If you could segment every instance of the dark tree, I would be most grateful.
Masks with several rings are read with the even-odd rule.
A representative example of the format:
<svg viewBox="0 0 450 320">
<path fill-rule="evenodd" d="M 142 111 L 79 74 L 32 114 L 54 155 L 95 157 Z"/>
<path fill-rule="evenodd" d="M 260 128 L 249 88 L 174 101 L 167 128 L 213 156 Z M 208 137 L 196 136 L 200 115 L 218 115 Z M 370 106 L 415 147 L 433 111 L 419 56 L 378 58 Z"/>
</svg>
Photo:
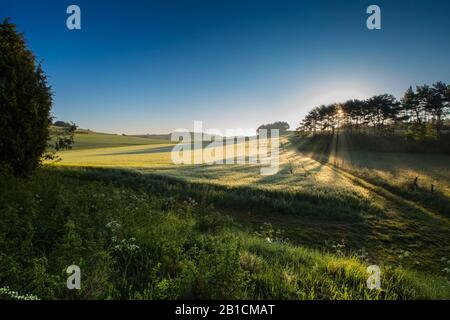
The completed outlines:
<svg viewBox="0 0 450 320">
<path fill-rule="evenodd" d="M 258 131 L 261 129 L 271 130 L 272 129 L 278 129 L 280 134 L 286 132 L 290 127 L 288 123 L 286 122 L 281 121 L 277 121 L 277 122 L 272 123 L 259 126 L 257 130 Z"/>
<path fill-rule="evenodd" d="M 70 127 L 71 125 L 70 123 L 62 121 L 55 121 L 53 125 L 57 127 Z"/>
<path fill-rule="evenodd" d="M 437 136 L 438 138 L 441 136 L 442 120 L 446 115 L 447 108 L 448 104 L 446 95 L 448 89 L 445 83 L 439 81 L 434 84 L 428 99 L 428 106 L 429 110 L 434 118 Z"/>
<path fill-rule="evenodd" d="M 15 25 L 6 20 L 0 23 L 0 163 L 9 166 L 17 174 L 22 175 L 27 174 L 37 167 L 46 149 L 49 136 L 49 129 L 51 122 L 50 112 L 52 104 L 52 93 L 40 64 L 36 64 L 36 58 L 27 47 L 23 34 L 17 32 Z"/>
<path fill-rule="evenodd" d="M 401 98 L 402 107 L 402 111 L 400 116 L 402 116 L 405 122 L 410 122 L 411 120 L 417 123 L 421 123 L 420 112 L 421 111 L 418 102 L 419 99 L 417 95 L 414 91 L 411 86 L 410 86 L 405 93 L 402 99 Z"/>
<path fill-rule="evenodd" d="M 398 110 L 398 104 L 395 98 L 391 95 L 387 94 L 374 96 L 366 101 L 366 107 L 368 119 L 369 123 L 380 133 L 385 131 L 387 125 L 394 124 Z"/>
</svg>

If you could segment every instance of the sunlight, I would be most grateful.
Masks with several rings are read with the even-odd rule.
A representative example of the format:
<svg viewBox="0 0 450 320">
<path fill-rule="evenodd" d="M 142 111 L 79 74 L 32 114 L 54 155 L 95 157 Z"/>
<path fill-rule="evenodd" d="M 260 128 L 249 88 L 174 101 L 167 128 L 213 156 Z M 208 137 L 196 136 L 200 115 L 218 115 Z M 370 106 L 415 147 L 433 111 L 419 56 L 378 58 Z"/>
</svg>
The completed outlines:
<svg viewBox="0 0 450 320">
<path fill-rule="evenodd" d="M 352 88 L 337 88 L 330 91 L 326 91 L 321 94 L 316 95 L 312 101 L 312 105 L 324 105 L 337 102 L 344 102 L 348 100 L 355 99 L 363 99 L 368 98 L 369 94 L 360 89 Z"/>
</svg>

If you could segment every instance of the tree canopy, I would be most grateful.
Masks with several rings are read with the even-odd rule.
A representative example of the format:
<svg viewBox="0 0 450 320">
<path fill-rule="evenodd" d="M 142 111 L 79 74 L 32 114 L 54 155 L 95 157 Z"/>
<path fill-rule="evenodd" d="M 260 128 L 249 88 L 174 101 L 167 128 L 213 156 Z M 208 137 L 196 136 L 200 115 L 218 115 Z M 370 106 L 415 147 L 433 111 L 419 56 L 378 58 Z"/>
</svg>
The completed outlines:
<svg viewBox="0 0 450 320">
<path fill-rule="evenodd" d="M 268 124 L 264 124 L 258 127 L 257 131 L 264 129 L 268 130 L 268 131 L 272 129 L 278 129 L 279 131 L 279 133 L 283 133 L 287 131 L 290 127 L 288 123 L 283 121 L 279 121 Z"/>
</svg>

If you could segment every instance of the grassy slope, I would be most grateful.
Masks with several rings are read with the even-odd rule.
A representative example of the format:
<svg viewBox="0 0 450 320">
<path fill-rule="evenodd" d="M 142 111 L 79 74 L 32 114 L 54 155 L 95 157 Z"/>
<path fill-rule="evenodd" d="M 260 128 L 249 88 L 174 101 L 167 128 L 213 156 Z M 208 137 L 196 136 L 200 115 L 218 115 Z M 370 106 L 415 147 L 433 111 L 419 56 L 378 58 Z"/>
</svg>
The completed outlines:
<svg viewBox="0 0 450 320">
<path fill-rule="evenodd" d="M 83 166 L 106 167 L 135 167 L 150 166 L 154 167 L 164 165 L 170 162 L 170 156 L 168 152 L 174 144 L 163 135 L 159 136 L 126 136 L 92 132 L 93 131 L 79 130 L 74 137 L 75 143 L 72 150 L 60 152 L 59 155 L 63 160 L 58 164 L 66 166 Z M 150 159 L 147 154 L 151 154 Z"/>
<path fill-rule="evenodd" d="M 423 271 L 430 271 L 441 274 L 446 265 L 440 259 L 450 256 L 450 250 L 446 243 L 450 242 L 448 220 L 442 212 L 436 213 L 380 184 L 368 179 L 369 175 L 352 172 L 331 165 L 334 160 L 330 140 L 314 141 L 306 153 L 297 151 L 298 143 L 294 141 L 294 145 L 283 138 L 279 173 L 273 176 L 260 176 L 258 165 L 219 165 L 175 166 L 171 164 L 170 156 L 171 144 L 101 148 L 85 150 L 76 150 L 64 153 L 62 165 L 135 168 L 144 173 L 174 178 L 191 183 L 194 187 L 183 190 L 198 199 L 206 197 L 223 212 L 232 216 L 243 225 L 256 229 L 266 222 L 271 223 L 294 243 L 317 248 L 329 247 L 334 243 L 345 241 L 348 250 L 367 250 L 372 262 L 394 264 L 402 263 Z M 388 157 L 379 154 L 369 170 L 370 174 L 377 174 L 381 168 L 390 165 L 392 169 L 399 168 L 392 165 L 390 159 L 396 155 Z M 427 160 L 424 171 L 433 172 L 434 165 L 438 168 L 443 165 L 440 155 L 435 154 Z M 403 177 L 393 170 L 389 186 L 393 186 Z M 352 160 L 368 158 L 352 150 Z M 440 169 L 442 180 L 440 185 L 450 180 L 445 174 L 445 170 Z M 344 154 L 346 142 L 341 138 L 340 154 Z M 399 260 L 402 250 L 409 251 L 409 256 Z M 414 154 L 408 162 L 403 163 L 403 167 L 412 166 Z M 136 184 L 134 180 L 129 185 Z"/>
<path fill-rule="evenodd" d="M 2 172 L 0 182 L 0 233 L 0 283 L 22 293 L 30 293 L 42 298 L 125 298 L 144 299 L 213 298 L 316 299 L 433 299 L 450 297 L 450 288 L 446 279 L 438 276 L 428 276 L 399 267 L 382 265 L 382 290 L 368 290 L 366 286 L 368 261 L 362 256 L 348 256 L 338 252 L 331 254 L 279 242 L 269 243 L 264 238 L 272 236 L 270 228 L 256 233 L 243 231 L 241 227 L 213 208 L 211 198 L 192 200 L 192 187 L 178 188 L 175 180 L 117 170 L 52 168 L 41 170 L 30 180 L 17 180 Z M 66 279 L 65 268 L 72 264 L 80 265 L 82 272 L 82 290 L 70 293 L 65 287 Z"/>
<path fill-rule="evenodd" d="M 298 144 L 283 140 L 283 149 L 281 156 L 280 172 L 276 176 L 264 177 L 259 175 L 259 167 L 255 165 L 173 166 L 170 161 L 171 145 L 116 146 L 87 150 L 75 150 L 63 154 L 62 165 L 136 168 L 145 175 L 134 176 L 125 184 L 132 188 L 140 184 L 140 178 L 159 187 L 152 190 L 166 197 L 179 194 L 189 195 L 198 201 L 202 200 L 215 205 L 218 211 L 232 216 L 240 225 L 255 230 L 268 221 L 293 243 L 324 250 L 332 250 L 332 245 L 344 240 L 346 251 L 366 250 L 371 263 L 402 266 L 433 274 L 444 275 L 450 250 L 445 244 L 449 243 L 448 221 L 442 213 L 423 206 L 423 201 L 412 201 L 398 192 L 394 184 L 403 178 L 392 165 L 391 177 L 387 186 L 354 169 L 363 170 L 360 166 L 353 166 L 353 170 L 348 166 L 333 167 L 332 141 L 326 143 L 315 141 L 306 152 L 297 152 Z M 377 151 L 372 167 L 365 170 L 371 174 L 378 174 L 381 168 L 389 165 L 392 157 L 381 156 Z M 428 158 L 428 166 L 422 169 L 426 172 L 443 163 L 437 154 Z M 352 149 L 352 159 L 367 159 Z M 106 180 L 113 183 L 119 179 L 115 172 Z M 445 171 L 441 169 L 442 182 L 448 181 Z M 345 154 L 343 146 L 340 154 Z"/>
<path fill-rule="evenodd" d="M 441 244 L 449 242 L 448 225 L 443 226 L 441 222 L 407 209 L 376 195 L 371 196 L 372 201 L 366 201 L 357 195 L 339 191 L 329 192 L 320 189 L 297 191 L 257 188 L 245 186 L 231 186 L 198 182 L 189 182 L 175 178 L 169 179 L 165 175 L 143 174 L 126 175 L 121 178 L 116 172 L 104 171 L 101 177 L 106 181 L 135 188 L 149 186 L 150 192 L 177 199 L 177 195 L 185 195 L 200 201 L 211 203 L 221 212 L 231 215 L 241 224 L 256 230 L 265 223 L 270 223 L 277 229 L 282 229 L 282 238 L 289 238 L 290 242 L 329 251 L 334 243 L 345 241 L 347 251 L 366 250 L 370 263 L 404 265 L 419 270 L 441 274 L 443 268 L 447 267 L 447 262 L 440 260 L 448 256 L 448 248 Z M 411 255 L 400 259 L 401 250 L 408 250 Z M 372 203 L 377 200 L 380 204 Z"/>
<path fill-rule="evenodd" d="M 439 261 L 449 256 L 450 251 L 449 242 L 449 219 L 450 205 L 448 187 L 450 180 L 450 172 L 447 167 L 450 162 L 450 156 L 436 153 L 430 154 L 424 154 L 408 152 L 400 145 L 395 153 L 393 146 L 388 152 L 372 151 L 379 149 L 383 144 L 392 145 L 388 138 L 362 137 L 353 137 L 341 134 L 338 143 L 338 152 L 336 156 L 336 137 L 326 136 L 298 140 L 294 139 L 296 145 L 302 153 L 315 159 L 351 180 L 354 185 L 363 187 L 370 192 L 373 198 L 384 202 L 383 209 L 389 219 L 384 219 L 373 224 L 373 230 L 377 230 L 380 237 L 385 238 L 387 246 L 390 243 L 410 251 L 413 255 L 422 256 L 423 260 L 411 261 L 418 265 L 425 263 L 429 267 L 439 266 L 441 270 L 447 268 Z M 409 191 L 407 185 L 418 175 L 420 189 L 416 191 Z M 435 193 L 431 194 L 428 188 L 423 187 L 432 182 L 435 186 Z M 386 228 L 393 229 L 394 233 L 386 232 Z"/>
</svg>

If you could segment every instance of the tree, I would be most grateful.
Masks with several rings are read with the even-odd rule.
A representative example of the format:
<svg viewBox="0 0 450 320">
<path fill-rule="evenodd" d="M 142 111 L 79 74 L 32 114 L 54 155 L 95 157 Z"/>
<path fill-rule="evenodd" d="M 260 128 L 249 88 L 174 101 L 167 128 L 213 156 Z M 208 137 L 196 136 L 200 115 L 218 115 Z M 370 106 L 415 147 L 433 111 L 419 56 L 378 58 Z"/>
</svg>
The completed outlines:
<svg viewBox="0 0 450 320">
<path fill-rule="evenodd" d="M 328 105 L 322 105 L 314 108 L 304 117 L 296 131 L 303 136 L 319 133 L 327 134 L 334 133 L 336 128 L 351 133 L 365 131 L 380 135 L 394 134 L 396 129 L 404 129 L 406 137 L 412 137 L 417 140 L 422 140 L 426 138 L 441 139 L 441 130 L 447 122 L 450 110 L 450 87 L 442 82 L 437 82 L 431 87 L 425 85 L 416 87 L 416 91 L 411 87 L 406 91 L 400 103 L 393 95 L 387 94 L 377 95 L 365 100 L 349 100 L 343 103 L 335 103 Z"/>
<path fill-rule="evenodd" d="M 435 122 L 436 132 L 437 138 L 440 138 L 441 134 L 442 123 L 442 119 L 446 116 L 446 108 L 448 104 L 447 99 L 447 91 L 448 89 L 446 84 L 440 81 L 434 84 L 428 99 L 429 101 L 428 106 L 430 111 L 435 118 Z"/>
<path fill-rule="evenodd" d="M 62 121 L 55 121 L 53 124 L 54 126 L 59 127 L 70 127 L 71 125 L 70 123 Z"/>
<path fill-rule="evenodd" d="M 410 86 L 406 92 L 401 100 L 402 108 L 402 112 L 400 116 L 403 117 L 404 122 L 408 122 L 412 119 L 416 120 L 415 121 L 415 122 L 420 123 L 420 109 L 418 106 L 418 98 L 411 86 Z"/>
<path fill-rule="evenodd" d="M 368 113 L 368 118 L 372 126 L 376 128 L 378 132 L 382 132 L 386 130 L 386 125 L 390 124 L 395 123 L 397 112 L 398 103 L 393 95 L 386 94 L 374 96 L 366 101 L 366 106 Z"/>
<path fill-rule="evenodd" d="M 278 129 L 280 134 L 283 133 L 285 133 L 290 127 L 288 123 L 286 122 L 281 121 L 277 121 L 277 122 L 262 125 L 258 127 L 257 131 L 259 131 L 261 129 L 265 129 L 269 131 L 269 130 L 274 129 Z"/>
<path fill-rule="evenodd" d="M 416 93 L 417 99 L 417 101 L 414 107 L 415 112 L 416 116 L 416 123 L 420 123 L 420 124 L 424 123 L 428 120 L 427 117 L 427 112 L 429 109 L 430 98 L 432 94 L 431 88 L 427 85 L 423 85 L 421 86 L 417 86 L 416 89 L 417 95 Z"/>
<path fill-rule="evenodd" d="M 74 123 L 63 123 L 65 124 L 57 127 L 55 122 L 54 127 L 50 131 L 47 147 L 47 151 L 43 154 L 43 158 L 48 160 L 60 161 L 60 157 L 56 155 L 58 151 L 66 149 L 71 149 L 74 142 L 74 137 L 77 127 Z"/>
<path fill-rule="evenodd" d="M 41 64 L 36 64 L 36 59 L 32 52 L 27 48 L 23 34 L 17 32 L 15 25 L 5 19 L 0 25 L 0 163 L 9 166 L 16 174 L 21 175 L 27 174 L 37 167 L 47 147 L 49 136 L 49 129 L 51 122 L 50 112 L 52 104 L 52 92 Z"/>
</svg>

